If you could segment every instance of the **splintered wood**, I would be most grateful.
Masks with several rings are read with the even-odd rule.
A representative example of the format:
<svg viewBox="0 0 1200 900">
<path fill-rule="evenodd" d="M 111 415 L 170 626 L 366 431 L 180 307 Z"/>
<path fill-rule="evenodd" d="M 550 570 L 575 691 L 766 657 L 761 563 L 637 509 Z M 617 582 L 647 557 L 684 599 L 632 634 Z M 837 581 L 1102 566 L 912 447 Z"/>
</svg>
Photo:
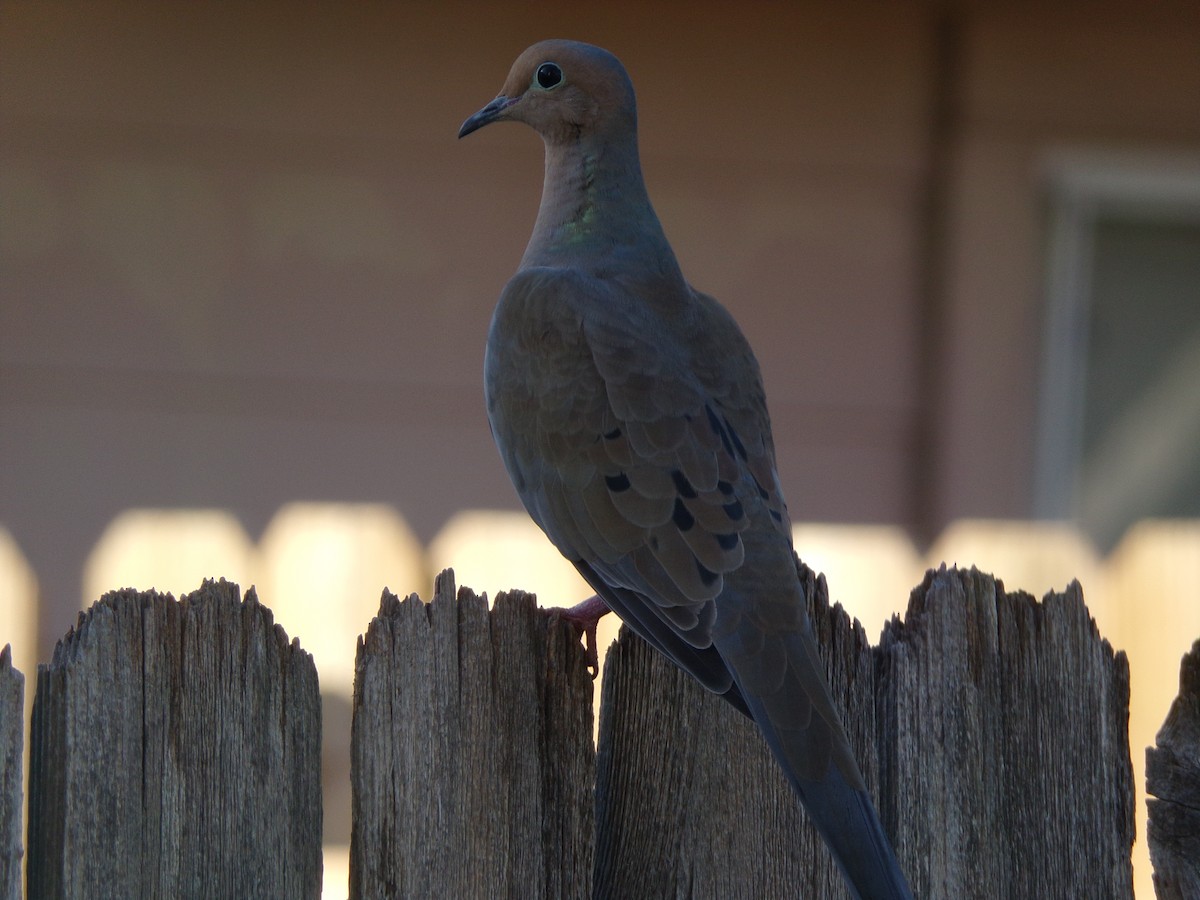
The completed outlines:
<svg viewBox="0 0 1200 900">
<path fill-rule="evenodd" d="M 431 603 L 425 605 L 415 594 L 403 601 L 385 592 L 379 612 L 360 642 L 356 667 L 352 748 L 351 897 L 590 897 L 593 837 L 592 685 L 575 630 L 535 607 L 534 597 L 518 592 L 498 596 L 493 610 L 470 590 L 455 591 L 452 572 L 439 577 Z"/>
<path fill-rule="evenodd" d="M 28 871 L 29 897 L 320 897 L 321 881 L 320 705 L 316 672 L 310 656 L 289 640 L 251 590 L 242 602 L 237 585 L 210 582 L 178 601 L 168 596 L 130 591 L 112 592 L 91 607 L 56 648 L 51 663 L 40 666 L 32 724 Z"/>
<path fill-rule="evenodd" d="M 1200 896 L 1200 639 L 1182 660 L 1179 692 L 1157 737 L 1156 746 L 1147 750 L 1147 793 L 1156 798 L 1148 801 L 1149 819 L 1148 838 L 1158 900 L 1192 900 Z"/>
</svg>

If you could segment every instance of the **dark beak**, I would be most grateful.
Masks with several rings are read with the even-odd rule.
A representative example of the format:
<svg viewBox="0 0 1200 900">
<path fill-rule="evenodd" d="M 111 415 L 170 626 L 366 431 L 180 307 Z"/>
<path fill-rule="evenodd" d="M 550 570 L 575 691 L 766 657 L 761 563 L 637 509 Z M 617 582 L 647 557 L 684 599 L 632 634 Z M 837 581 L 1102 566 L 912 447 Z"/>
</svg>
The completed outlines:
<svg viewBox="0 0 1200 900">
<path fill-rule="evenodd" d="M 510 98 L 501 94 L 484 107 L 464 121 L 458 133 L 458 138 L 462 138 L 486 125 L 503 117 L 505 110 L 515 102 L 517 98 Z"/>
</svg>

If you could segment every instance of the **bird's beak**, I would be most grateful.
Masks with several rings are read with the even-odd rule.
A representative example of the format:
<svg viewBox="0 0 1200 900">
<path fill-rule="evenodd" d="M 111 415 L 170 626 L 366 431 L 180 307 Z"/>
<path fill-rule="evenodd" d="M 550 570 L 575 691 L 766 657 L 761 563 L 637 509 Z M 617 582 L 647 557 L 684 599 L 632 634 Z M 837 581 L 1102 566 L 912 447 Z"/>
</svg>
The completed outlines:
<svg viewBox="0 0 1200 900">
<path fill-rule="evenodd" d="M 465 120 L 458 133 L 458 138 L 462 138 L 484 126 L 504 117 L 505 112 L 518 98 L 512 98 L 502 95 L 498 96 L 477 112 Z"/>
</svg>

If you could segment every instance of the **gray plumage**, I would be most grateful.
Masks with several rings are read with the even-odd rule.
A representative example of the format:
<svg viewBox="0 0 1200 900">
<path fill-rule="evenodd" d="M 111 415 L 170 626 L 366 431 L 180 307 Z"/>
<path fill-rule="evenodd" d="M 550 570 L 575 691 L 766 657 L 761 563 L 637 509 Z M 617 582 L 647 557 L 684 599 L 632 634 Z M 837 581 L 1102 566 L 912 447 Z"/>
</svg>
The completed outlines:
<svg viewBox="0 0 1200 900">
<path fill-rule="evenodd" d="M 486 403 L 493 435 L 522 503 L 549 538 L 609 605 L 633 630 L 702 683 L 754 719 L 859 898 L 911 897 L 867 793 L 828 689 L 794 566 L 788 514 L 780 486 L 759 366 L 739 327 L 719 302 L 687 285 L 650 203 L 638 160 L 634 90 L 620 62 L 605 50 L 570 41 L 546 41 L 529 48 L 516 60 L 500 95 L 463 124 L 460 137 L 496 120 L 522 121 L 542 135 L 546 149 L 545 185 L 535 227 L 518 271 L 501 293 L 488 336 L 485 366 Z"/>
</svg>

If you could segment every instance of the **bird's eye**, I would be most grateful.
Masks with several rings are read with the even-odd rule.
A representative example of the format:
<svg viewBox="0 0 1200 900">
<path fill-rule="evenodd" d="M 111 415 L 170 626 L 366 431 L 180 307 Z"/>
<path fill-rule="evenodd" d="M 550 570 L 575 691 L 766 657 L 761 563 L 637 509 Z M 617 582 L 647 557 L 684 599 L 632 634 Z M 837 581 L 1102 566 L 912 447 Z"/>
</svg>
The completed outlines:
<svg viewBox="0 0 1200 900">
<path fill-rule="evenodd" d="M 561 69 L 557 64 L 550 62 L 545 62 L 539 66 L 536 72 L 535 79 L 540 88 L 549 90 L 555 87 L 561 83 L 563 79 L 563 74 Z"/>
</svg>

